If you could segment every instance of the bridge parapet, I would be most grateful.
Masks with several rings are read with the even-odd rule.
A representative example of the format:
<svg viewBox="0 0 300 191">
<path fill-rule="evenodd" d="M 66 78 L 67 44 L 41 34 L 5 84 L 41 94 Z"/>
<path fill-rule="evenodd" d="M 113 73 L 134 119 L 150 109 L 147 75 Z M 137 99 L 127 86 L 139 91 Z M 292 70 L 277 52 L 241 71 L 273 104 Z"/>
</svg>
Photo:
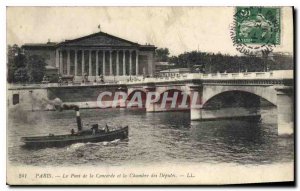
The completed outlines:
<svg viewBox="0 0 300 191">
<path fill-rule="evenodd" d="M 278 71 L 262 72 L 256 72 L 234 73 L 212 73 L 208 74 L 198 73 L 194 73 L 178 74 L 174 76 L 168 77 L 154 77 L 128 81 L 120 81 L 119 84 L 132 84 L 151 83 L 172 82 L 180 81 L 199 80 L 253 80 L 257 80 L 261 79 L 266 80 L 276 80 L 289 79 L 293 79 L 293 70 L 276 70 Z"/>
<path fill-rule="evenodd" d="M 293 70 L 277 70 L 279 71 L 261 72 L 254 72 L 236 73 L 219 73 L 205 74 L 201 74 L 200 78 L 203 79 L 293 79 Z M 196 78 L 199 76 L 195 76 Z"/>
</svg>

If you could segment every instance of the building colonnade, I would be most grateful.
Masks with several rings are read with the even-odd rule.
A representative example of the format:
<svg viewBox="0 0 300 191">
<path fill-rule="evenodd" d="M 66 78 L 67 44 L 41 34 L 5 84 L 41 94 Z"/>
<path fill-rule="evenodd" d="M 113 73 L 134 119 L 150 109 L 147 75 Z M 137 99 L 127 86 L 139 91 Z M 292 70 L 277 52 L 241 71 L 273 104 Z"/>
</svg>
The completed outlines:
<svg viewBox="0 0 300 191">
<path fill-rule="evenodd" d="M 118 76 L 141 75 L 139 72 L 139 51 L 132 49 L 108 50 L 86 49 L 57 49 L 56 52 L 56 65 L 59 69 L 59 73 L 63 75 L 86 76 L 101 76 L 99 75 L 108 76 Z"/>
</svg>

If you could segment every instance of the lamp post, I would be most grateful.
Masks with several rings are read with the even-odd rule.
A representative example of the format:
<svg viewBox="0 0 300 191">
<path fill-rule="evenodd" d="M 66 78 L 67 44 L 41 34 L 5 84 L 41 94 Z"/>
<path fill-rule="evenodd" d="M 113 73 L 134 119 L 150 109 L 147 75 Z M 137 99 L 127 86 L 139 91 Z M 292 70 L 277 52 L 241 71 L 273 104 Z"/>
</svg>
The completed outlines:
<svg viewBox="0 0 300 191">
<path fill-rule="evenodd" d="M 32 90 L 28 91 L 30 92 L 31 100 L 31 109 L 33 113 L 33 94 L 32 96 L 33 91 Z"/>
</svg>

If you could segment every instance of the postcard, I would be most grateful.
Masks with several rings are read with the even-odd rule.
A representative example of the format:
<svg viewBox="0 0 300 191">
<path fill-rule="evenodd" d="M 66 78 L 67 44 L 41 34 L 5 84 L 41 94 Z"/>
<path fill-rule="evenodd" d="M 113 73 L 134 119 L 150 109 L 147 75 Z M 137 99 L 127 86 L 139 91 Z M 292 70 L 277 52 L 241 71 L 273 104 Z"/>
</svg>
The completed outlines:
<svg viewBox="0 0 300 191">
<path fill-rule="evenodd" d="M 294 120 L 294 11 L 293 7 L 254 7 L 250 6 L 236 7 L 36 7 L 8 6 L 6 10 L 7 20 L 7 95 L 7 184 L 12 185 L 221 185 L 282 182 L 294 184 L 295 155 L 294 134 L 295 125 Z"/>
</svg>

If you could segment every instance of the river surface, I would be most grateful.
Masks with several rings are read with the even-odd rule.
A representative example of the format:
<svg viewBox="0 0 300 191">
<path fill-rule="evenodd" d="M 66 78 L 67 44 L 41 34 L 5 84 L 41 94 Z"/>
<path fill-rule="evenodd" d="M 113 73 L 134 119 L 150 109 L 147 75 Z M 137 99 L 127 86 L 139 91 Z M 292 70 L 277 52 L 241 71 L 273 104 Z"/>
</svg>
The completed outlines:
<svg viewBox="0 0 300 191">
<path fill-rule="evenodd" d="M 138 165 L 164 163 L 211 163 L 215 164 L 222 163 L 234 163 L 238 165 L 244 165 L 249 164 L 254 165 L 273 164 L 285 162 L 293 162 L 294 156 L 294 142 L 292 137 L 289 138 L 277 137 L 276 112 L 276 108 L 268 108 L 262 110 L 263 121 L 259 122 L 249 122 L 238 120 L 225 120 L 201 122 L 191 122 L 189 112 L 173 112 L 147 113 L 141 110 L 107 109 L 103 110 L 95 109 L 81 110 L 82 119 L 84 124 L 91 123 L 107 124 L 111 126 L 129 125 L 129 136 L 128 140 L 116 140 L 111 142 L 93 143 L 79 143 L 61 148 L 49 148 L 33 150 L 23 148 L 20 139 L 23 136 L 58 134 L 62 134 L 69 133 L 72 128 L 76 128 L 75 111 L 69 111 L 60 112 L 56 111 L 30 112 L 19 111 L 14 113 L 9 110 L 7 134 L 8 158 L 11 164 L 42 166 L 105 165 Z"/>
</svg>

